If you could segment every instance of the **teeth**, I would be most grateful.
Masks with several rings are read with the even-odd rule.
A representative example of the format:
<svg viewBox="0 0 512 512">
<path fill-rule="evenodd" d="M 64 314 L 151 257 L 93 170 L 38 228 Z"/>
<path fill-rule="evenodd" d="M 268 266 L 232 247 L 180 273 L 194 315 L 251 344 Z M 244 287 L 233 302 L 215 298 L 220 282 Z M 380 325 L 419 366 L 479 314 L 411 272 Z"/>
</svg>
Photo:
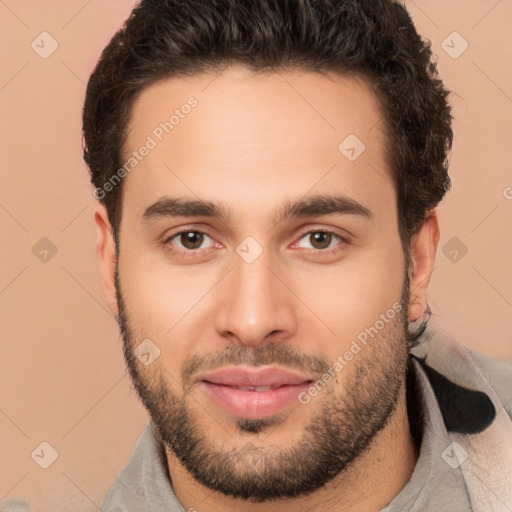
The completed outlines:
<svg viewBox="0 0 512 512">
<path fill-rule="evenodd" d="M 268 391 L 272 389 L 270 386 L 246 386 L 242 387 L 237 387 L 237 389 L 244 391 L 260 391 L 258 392 L 264 391 Z"/>
</svg>

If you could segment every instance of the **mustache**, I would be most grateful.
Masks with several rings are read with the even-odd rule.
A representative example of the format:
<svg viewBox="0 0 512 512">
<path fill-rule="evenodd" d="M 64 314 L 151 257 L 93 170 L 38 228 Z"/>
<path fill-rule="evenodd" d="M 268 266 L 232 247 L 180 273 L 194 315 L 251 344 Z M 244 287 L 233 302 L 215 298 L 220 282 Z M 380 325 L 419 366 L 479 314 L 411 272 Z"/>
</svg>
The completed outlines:
<svg viewBox="0 0 512 512">
<path fill-rule="evenodd" d="M 320 378 L 330 367 L 326 358 L 322 356 L 299 353 L 282 343 L 269 343 L 251 350 L 239 345 L 226 347 L 209 355 L 192 355 L 184 361 L 181 374 L 183 385 L 186 389 L 193 379 L 194 375 L 200 371 L 210 371 L 226 365 L 244 365 L 253 366 L 274 365 L 293 370 L 297 370 L 314 374 Z"/>
</svg>

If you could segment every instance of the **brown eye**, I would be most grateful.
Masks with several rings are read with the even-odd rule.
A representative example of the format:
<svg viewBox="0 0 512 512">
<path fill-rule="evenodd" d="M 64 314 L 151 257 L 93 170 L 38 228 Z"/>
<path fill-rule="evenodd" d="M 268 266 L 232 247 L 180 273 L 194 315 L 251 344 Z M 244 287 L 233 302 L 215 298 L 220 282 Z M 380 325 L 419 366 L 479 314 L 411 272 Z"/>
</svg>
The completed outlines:
<svg viewBox="0 0 512 512">
<path fill-rule="evenodd" d="M 191 232 L 182 232 L 180 235 L 180 242 L 184 248 L 192 250 L 200 248 L 204 240 L 204 234 L 199 232 L 189 231 Z"/>
<path fill-rule="evenodd" d="M 200 253 L 202 249 L 208 249 L 214 246 L 214 240 L 207 234 L 200 231 L 189 230 L 191 231 L 184 231 L 178 232 L 164 240 L 164 245 L 174 252 L 178 252 L 182 254 L 186 254 L 188 253 L 191 255 Z M 208 240 L 210 241 L 208 245 Z"/>
<path fill-rule="evenodd" d="M 348 243 L 346 239 L 334 232 L 327 230 L 315 230 L 304 233 L 300 239 L 298 246 L 304 249 L 308 249 L 314 253 L 318 252 L 319 256 L 321 253 L 330 254 L 339 250 L 346 248 Z"/>
<path fill-rule="evenodd" d="M 332 240 L 332 234 L 327 232 L 313 232 L 309 235 L 312 246 L 316 249 L 323 249 L 328 248 Z"/>
</svg>

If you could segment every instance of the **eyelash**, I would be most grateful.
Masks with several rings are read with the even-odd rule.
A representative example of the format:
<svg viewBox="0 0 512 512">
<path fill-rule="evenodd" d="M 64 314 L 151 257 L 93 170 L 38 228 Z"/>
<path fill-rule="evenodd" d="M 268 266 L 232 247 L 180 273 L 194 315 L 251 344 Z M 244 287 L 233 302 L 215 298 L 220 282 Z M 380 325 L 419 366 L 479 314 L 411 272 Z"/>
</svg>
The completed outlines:
<svg viewBox="0 0 512 512">
<path fill-rule="evenodd" d="M 178 236 L 185 233 L 192 233 L 205 235 L 213 239 L 207 232 L 193 229 L 186 229 L 172 234 L 163 241 L 163 246 L 172 253 L 192 258 L 201 256 L 204 254 L 201 249 L 185 250 L 177 249 L 173 248 L 170 242 L 172 240 Z M 337 245 L 348 245 L 349 243 L 347 239 L 336 232 L 326 229 L 315 229 L 303 233 L 299 238 L 299 241 L 306 236 L 316 233 L 320 233 L 332 235 L 340 240 L 341 244 Z M 334 254 L 343 249 L 338 246 L 333 249 L 306 249 L 309 254 L 316 255 L 320 253 L 329 255 Z"/>
</svg>

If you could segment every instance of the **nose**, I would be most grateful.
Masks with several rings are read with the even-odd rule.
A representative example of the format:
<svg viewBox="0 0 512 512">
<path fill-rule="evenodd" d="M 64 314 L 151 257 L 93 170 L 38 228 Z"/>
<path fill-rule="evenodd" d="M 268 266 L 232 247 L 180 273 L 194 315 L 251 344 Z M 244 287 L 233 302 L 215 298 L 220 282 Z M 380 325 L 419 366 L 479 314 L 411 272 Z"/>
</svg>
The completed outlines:
<svg viewBox="0 0 512 512">
<path fill-rule="evenodd" d="M 276 263 L 269 252 L 265 250 L 252 264 L 247 262 L 237 254 L 234 255 L 233 267 L 222 284 L 216 318 L 216 330 L 222 336 L 245 346 L 255 348 L 271 341 L 283 341 L 294 334 L 297 325 L 294 303 L 294 295 L 286 285 L 286 280 L 281 268 Z"/>
</svg>

